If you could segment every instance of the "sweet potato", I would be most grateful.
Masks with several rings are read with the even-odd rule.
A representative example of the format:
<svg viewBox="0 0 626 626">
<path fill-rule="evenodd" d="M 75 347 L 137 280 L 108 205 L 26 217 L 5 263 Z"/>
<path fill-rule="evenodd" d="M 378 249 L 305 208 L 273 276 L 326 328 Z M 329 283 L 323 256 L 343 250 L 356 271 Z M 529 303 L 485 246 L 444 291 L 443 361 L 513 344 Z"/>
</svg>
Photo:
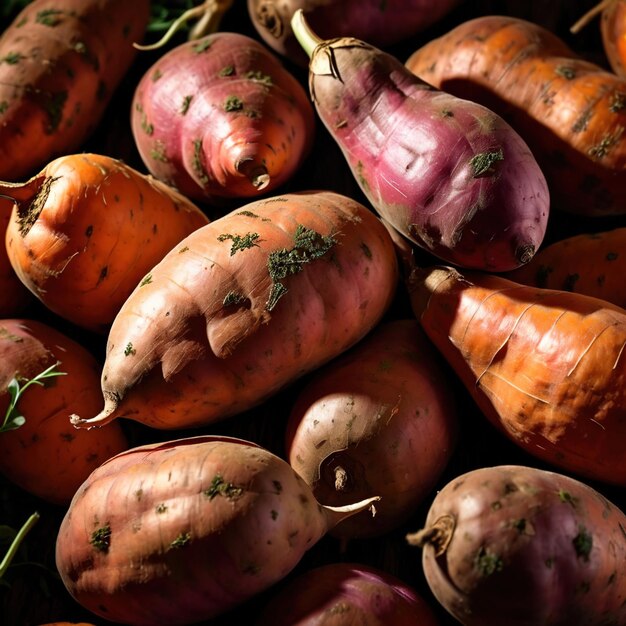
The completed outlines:
<svg viewBox="0 0 626 626">
<path fill-rule="evenodd" d="M 88 427 L 126 416 L 163 430 L 200 425 L 250 409 L 283 387 L 352 346 L 376 325 L 393 301 L 399 271 L 394 248 L 386 228 L 369 209 L 353 199 L 331 192 L 300 192 L 254 201 L 195 231 L 174 248 L 148 274 L 123 305 L 109 332 L 102 378 L 104 408 L 96 417 L 72 416 L 76 426 Z"/>
<path fill-rule="evenodd" d="M 56 566 L 68 591 L 82 605 L 103 618 L 136 626 L 186 624 L 217 616 L 287 576 L 303 556 L 336 522 L 371 505 L 371 500 L 337 510 L 319 505 L 307 485 L 284 460 L 255 444 L 239 439 L 205 436 L 187 438 L 134 448 L 111 459 L 94 471 L 77 492 L 61 524 L 56 543 Z"/>
<path fill-rule="evenodd" d="M 34 0 L 21 11 L 0 37 L 0 179 L 16 181 L 30 176 L 56 156 L 77 150 L 90 135 L 100 121 L 115 90 L 130 67 L 136 53 L 132 42 L 142 39 L 149 17 L 149 0 L 62 0 Z"/>
<path fill-rule="evenodd" d="M 319 566 L 298 575 L 273 595 L 263 609 L 259 620 L 254 621 L 254 626 L 354 626 L 358 625 L 375 626 L 435 626 L 439 623 L 427 602 L 411 587 L 384 570 L 357 563 L 337 562 Z"/>
<path fill-rule="evenodd" d="M 433 488 L 446 466 L 455 447 L 457 427 L 457 408 L 453 402 L 454 388 L 446 383 L 449 375 L 416 319 L 386 321 L 349 352 L 318 371 L 298 395 L 288 418 L 286 433 L 287 460 L 312 489 L 317 499 L 325 504 L 340 505 L 373 495 L 382 497 L 374 516 L 358 514 L 336 526 L 330 533 L 343 538 L 380 536 L 397 527 L 413 513 Z"/>
<path fill-rule="evenodd" d="M 436 87 L 461 97 L 480 102 L 505 118 L 530 146 L 548 181 L 553 208 L 589 216 L 600 216 L 626 213 L 626 181 L 626 80 L 576 55 L 558 36 L 539 25 L 515 17 L 490 15 L 468 20 L 416 50 L 406 62 L 407 68 Z"/>
<path fill-rule="evenodd" d="M 464 383 L 469 392 L 490 422 L 527 452 L 556 466 L 583 476 L 626 486 L 626 460 L 622 443 L 626 434 L 626 311 L 615 305 L 583 294 L 525 286 L 495 275 L 467 272 L 463 275 L 449 266 L 414 270 L 408 283 L 414 312 L 428 335 Z"/>
<path fill-rule="evenodd" d="M 533 285 L 541 288 L 558 289 L 581 293 L 608 301 L 626 309 L 626 292 L 623 281 L 626 274 L 626 228 L 622 227 L 596 233 L 583 233 L 555 241 L 539 251 L 529 263 L 507 274 L 506 278 L 522 284 Z"/>
<path fill-rule="evenodd" d="M 145 72 L 136 89 L 131 114 L 132 130 L 139 153 L 149 171 L 156 177 L 177 188 L 188 197 L 199 201 L 216 198 L 253 197 L 268 193 L 286 182 L 301 164 L 311 147 L 314 133 L 314 119 L 312 107 L 302 86 L 271 52 L 259 42 L 239 33 L 219 32 L 194 41 L 186 42 L 165 53 Z"/>
<path fill-rule="evenodd" d="M 11 265 L 23 284 L 53 312 L 81 327 L 101 333 L 106 332 L 122 304 L 146 273 L 181 239 L 210 221 L 203 211 L 175 190 L 111 157 L 97 154 L 74 154 L 60 157 L 47 164 L 42 171 L 24 183 L 0 183 L 0 193 L 13 197 L 15 204 L 6 234 L 6 248 Z"/>
<path fill-rule="evenodd" d="M 529 261 L 544 238 L 549 209 L 549 197 L 545 179 L 535 159 L 521 137 L 502 119 L 484 107 L 437 90 L 415 76 L 395 57 L 355 38 L 342 38 L 323 41 L 310 30 L 300 9 L 294 16 L 292 29 L 311 58 L 309 69 L 309 90 L 319 116 L 341 149 L 352 172 L 364 193 L 378 213 L 406 237 L 446 262 L 461 266 L 492 271 L 507 271 Z"/>
<path fill-rule="evenodd" d="M 458 4 L 460 0 L 388 0 L 384 2 L 376 0 L 247 0 L 248 13 L 253 25 L 266 44 L 280 54 L 305 67 L 309 60 L 294 36 L 291 26 L 291 20 L 296 10 L 302 9 L 313 29 L 325 38 L 353 36 L 382 47 L 388 46 L 426 29 L 441 19 Z"/>
<path fill-rule="evenodd" d="M 452 480 L 438 492 L 428 512 L 424 529 L 408 536 L 409 543 L 423 547 L 422 566 L 428 583 L 436 598 L 464 626 L 583 626 L 626 623 L 626 537 L 626 515 L 591 486 L 567 476 L 531 467 L 509 465 L 475 469 Z"/>
<path fill-rule="evenodd" d="M 595 17 L 599 14 L 601 18 L 601 29 L 602 44 L 611 69 L 618 75 L 626 76 L 626 2 L 622 0 L 601 0 L 578 20 L 570 29 L 572 33 L 576 34 L 583 28 Z"/>
<path fill-rule="evenodd" d="M 100 431 L 86 432 L 73 428 L 68 417 L 73 410 L 92 411 L 98 408 L 100 400 L 99 372 L 100 365 L 92 354 L 68 336 L 43 322 L 21 319 L 1 319 L 0 324 L 0 415 L 9 417 L 5 426 L 10 427 L 17 414 L 25 419 L 22 425 L 15 423 L 16 428 L 0 431 L 0 472 L 19 487 L 49 502 L 67 505 L 80 485 L 99 464 L 128 447 L 128 441 L 119 424 L 111 424 Z M 55 364 L 60 375 L 42 378 L 39 383 L 26 386 L 30 381 Z M 18 395 L 15 410 L 8 415 L 17 385 L 24 390 Z"/>
</svg>

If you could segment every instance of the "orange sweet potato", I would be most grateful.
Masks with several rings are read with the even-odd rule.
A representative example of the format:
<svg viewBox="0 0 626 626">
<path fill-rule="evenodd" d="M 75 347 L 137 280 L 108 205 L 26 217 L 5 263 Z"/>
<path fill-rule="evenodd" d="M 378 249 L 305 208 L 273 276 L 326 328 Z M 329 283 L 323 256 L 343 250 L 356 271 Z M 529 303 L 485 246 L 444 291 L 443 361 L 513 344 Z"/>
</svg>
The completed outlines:
<svg viewBox="0 0 626 626">
<path fill-rule="evenodd" d="M 122 304 L 148 270 L 185 236 L 209 222 L 209 218 L 193 203 L 173 189 L 111 157 L 95 154 L 74 154 L 56 158 L 39 173 L 25 183 L 0 183 L 0 193 L 13 197 L 15 203 L 6 234 L 6 248 L 12 268 L 25 286 L 53 312 L 81 327 L 100 333 L 106 332 Z"/>
<path fill-rule="evenodd" d="M 476 273 L 461 274 L 448 266 L 414 270 L 409 282 L 413 309 L 426 332 L 457 373 L 489 421 L 531 455 L 583 476 L 626 486 L 626 457 L 623 453 L 623 442 L 626 432 L 626 310 L 605 301 L 577 293 L 525 286 L 495 275 Z"/>
<path fill-rule="evenodd" d="M 112 424 L 98 431 L 89 432 L 76 430 L 70 423 L 69 414 L 75 410 L 96 410 L 100 403 L 99 380 L 100 366 L 94 356 L 74 340 L 48 325 L 34 320 L 18 319 L 1 319 L 0 324 L 0 416 L 7 416 L 12 400 L 9 388 L 13 379 L 24 389 L 17 401 L 16 409 L 25 422 L 16 428 L 0 431 L 0 472 L 21 488 L 49 502 L 67 505 L 80 485 L 94 469 L 107 459 L 128 447 L 127 439 L 119 424 Z M 27 382 L 58 363 L 56 371 L 63 374 L 41 380 L 41 384 L 31 384 L 26 388 Z"/>
</svg>

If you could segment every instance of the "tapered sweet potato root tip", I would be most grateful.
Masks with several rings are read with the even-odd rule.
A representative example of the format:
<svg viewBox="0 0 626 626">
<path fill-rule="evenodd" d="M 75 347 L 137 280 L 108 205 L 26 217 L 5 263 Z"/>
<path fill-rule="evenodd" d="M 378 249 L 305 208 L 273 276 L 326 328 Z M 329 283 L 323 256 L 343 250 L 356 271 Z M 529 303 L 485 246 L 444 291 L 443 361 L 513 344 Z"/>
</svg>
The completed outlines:
<svg viewBox="0 0 626 626">
<path fill-rule="evenodd" d="M 269 185 L 271 178 L 267 170 L 264 166 L 259 164 L 252 159 L 242 159 L 236 163 L 236 170 L 240 173 L 247 177 L 250 182 L 257 190 L 261 190 L 265 188 Z"/>
<path fill-rule="evenodd" d="M 375 514 L 375 503 L 381 500 L 380 496 L 375 496 L 355 503 L 343 506 L 323 506 L 326 516 L 329 529 L 331 529 L 342 521 L 356 514 L 369 509 L 374 516 Z"/>
<path fill-rule="evenodd" d="M 74 414 L 70 415 L 70 423 L 75 427 L 81 429 L 89 429 L 97 427 L 101 427 L 112 421 L 116 418 L 115 412 L 119 404 L 119 397 L 115 394 L 104 392 L 105 398 L 104 408 L 99 414 L 92 418 L 82 418 L 78 415 Z"/>
</svg>

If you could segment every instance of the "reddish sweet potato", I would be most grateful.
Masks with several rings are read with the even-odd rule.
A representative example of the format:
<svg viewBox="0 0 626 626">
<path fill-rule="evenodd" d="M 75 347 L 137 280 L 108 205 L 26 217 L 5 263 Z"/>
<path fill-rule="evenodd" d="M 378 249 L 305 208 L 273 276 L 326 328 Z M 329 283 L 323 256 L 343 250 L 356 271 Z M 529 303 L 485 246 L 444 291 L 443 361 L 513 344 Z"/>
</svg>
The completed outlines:
<svg viewBox="0 0 626 626">
<path fill-rule="evenodd" d="M 485 105 L 506 119 L 530 146 L 548 181 L 553 208 L 589 216 L 625 214 L 626 208 L 626 80 L 578 56 L 556 35 L 540 25 L 513 17 L 488 15 L 469 20 L 416 50 L 406 62 L 407 67 L 418 76 L 438 88 Z"/>
<path fill-rule="evenodd" d="M 260 619 L 254 622 L 255 626 L 363 626 L 437 626 L 438 621 L 428 604 L 411 587 L 385 571 L 361 564 L 341 562 L 324 565 L 305 572 L 290 581 L 271 598 L 262 612 Z"/>
<path fill-rule="evenodd" d="M 429 510 L 424 530 L 408 536 L 409 543 L 423 547 L 423 570 L 434 596 L 464 626 L 584 626 L 626 623 L 626 515 L 593 488 L 581 482 L 560 474 L 523 466 L 497 466 L 473 470 L 452 480 L 436 496 Z"/>
<path fill-rule="evenodd" d="M 309 76 L 310 93 L 320 118 L 341 149 L 360 187 L 378 213 L 406 237 L 438 257 L 456 265 L 492 271 L 507 271 L 529 261 L 543 240 L 549 211 L 549 196 L 544 176 L 524 141 L 503 119 L 484 107 L 437 90 L 413 75 L 398 59 L 360 40 L 344 38 L 323 41 L 312 32 L 304 20 L 302 11 L 297 11 L 291 26 L 311 58 Z"/>
<path fill-rule="evenodd" d="M 6 249 L 13 269 L 23 283 L 48 309 L 79 326 L 101 333 L 106 332 L 122 304 L 146 273 L 176 244 L 190 233 L 209 222 L 208 217 L 188 199 L 163 183 L 132 168 L 120 161 L 104 155 L 80 153 L 60 157 L 47 164 L 43 170 L 25 183 L 0 183 L 0 192 L 14 198 L 15 203 L 6 234 Z"/>
<path fill-rule="evenodd" d="M 291 465 L 311 487 L 317 499 L 325 504 L 340 505 L 373 495 L 381 496 L 375 516 L 357 515 L 339 524 L 330 533 L 344 538 L 379 536 L 400 525 L 429 494 L 451 457 L 456 439 L 457 416 L 453 390 L 447 383 L 449 374 L 416 320 L 395 320 L 380 326 L 349 352 L 319 371 L 298 396 L 287 423 L 287 457 Z"/>
<path fill-rule="evenodd" d="M 0 36 L 0 180 L 19 180 L 31 175 L 51 159 L 59 155 L 77 150 L 88 137 L 101 119 L 113 93 L 132 63 L 136 53 L 132 42 L 141 40 L 148 22 L 150 4 L 147 0 L 64 0 L 33 0 L 23 10 Z"/>
<path fill-rule="evenodd" d="M 0 416 L 6 415 L 12 399 L 9 387 L 14 378 L 21 387 L 57 362 L 56 370 L 64 374 L 41 380 L 41 384 L 30 384 L 18 398 L 16 409 L 25 420 L 21 426 L 0 433 L 0 472 L 21 488 L 49 502 L 67 505 L 80 485 L 95 468 L 107 459 L 128 447 L 128 442 L 119 424 L 111 424 L 100 431 L 87 432 L 74 429 L 69 422 L 69 415 L 73 410 L 94 411 L 100 404 L 99 364 L 91 354 L 74 340 L 48 325 L 34 320 L 14 319 L 1 319 L 0 324 Z"/>
<path fill-rule="evenodd" d="M 313 109 L 302 86 L 269 50 L 258 41 L 237 33 L 219 32 L 194 41 L 184 43 L 164 54 L 144 75 L 137 86 L 132 107 L 132 130 L 138 150 L 148 170 L 156 177 L 176 187 L 188 197 L 199 200 L 227 197 L 252 197 L 268 193 L 287 181 L 301 164 L 312 144 L 314 129 Z"/>
<path fill-rule="evenodd" d="M 87 428 L 120 417 L 127 417 L 165 430 L 206 424 L 251 408 L 291 382 L 351 347 L 378 323 L 394 298 L 398 276 L 398 265 L 393 245 L 384 224 L 368 209 L 357 201 L 332 192 L 300 192 L 254 201 L 201 228 L 184 239 L 157 264 L 124 303 L 111 327 L 102 377 L 104 408 L 96 417 L 74 415 L 74 424 Z"/>
<path fill-rule="evenodd" d="M 136 447 L 111 459 L 93 472 L 76 494 L 60 527 L 56 547 L 56 566 L 68 590 L 79 603 L 103 618 L 136 626 L 186 624 L 213 617 L 246 600 L 286 576 L 304 555 L 336 522 L 369 506 L 372 500 L 338 510 L 319 505 L 308 487 L 285 461 L 253 443 L 237 439 L 204 436 Z"/>
</svg>

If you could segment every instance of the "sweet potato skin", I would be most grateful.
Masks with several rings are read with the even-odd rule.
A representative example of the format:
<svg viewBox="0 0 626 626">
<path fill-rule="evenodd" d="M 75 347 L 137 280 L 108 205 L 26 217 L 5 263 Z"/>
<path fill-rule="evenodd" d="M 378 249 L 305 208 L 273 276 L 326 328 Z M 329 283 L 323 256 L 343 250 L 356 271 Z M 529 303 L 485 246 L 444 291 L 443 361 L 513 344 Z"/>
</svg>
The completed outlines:
<svg viewBox="0 0 626 626">
<path fill-rule="evenodd" d="M 312 107 L 302 86 L 273 53 L 256 40 L 239 33 L 217 32 L 199 40 L 183 43 L 160 57 L 144 74 L 135 91 L 131 113 L 132 130 L 139 153 L 148 170 L 157 178 L 177 188 L 185 195 L 197 201 L 216 201 L 223 198 L 251 198 L 270 193 L 288 181 L 302 163 L 312 145 L 314 133 L 314 116 Z"/>
<path fill-rule="evenodd" d="M 326 41 L 314 48 L 309 69 L 309 89 L 320 118 L 339 145 L 359 185 L 377 212 L 407 238 L 446 262 L 465 267 L 498 272 L 510 270 L 530 260 L 544 238 L 549 210 L 549 194 L 544 176 L 525 142 L 503 119 L 484 107 L 437 90 L 413 75 L 395 57 L 356 39 L 344 38 Z"/>
<path fill-rule="evenodd" d="M 0 180 L 17 181 L 32 175 L 47 162 L 59 155 L 77 150 L 93 131 L 100 120 L 111 97 L 135 57 L 133 42 L 141 41 L 148 22 L 150 4 L 148 0 L 64 0 L 62 4 L 49 0 L 34 0 L 23 9 L 0 37 L 0 157 Z"/>
<path fill-rule="evenodd" d="M 318 505 L 308 487 L 284 460 L 251 442 L 238 439 L 200 436 L 137 447 L 118 455 L 94 471 L 77 492 L 61 524 L 56 543 L 56 565 L 68 592 L 82 605 L 105 619 L 139 626 L 194 623 L 217 616 L 286 576 L 302 557 L 343 514 Z"/>
<path fill-rule="evenodd" d="M 123 303 L 146 273 L 177 243 L 190 233 L 209 222 L 207 214 L 177 191 L 116 159 L 105 155 L 79 153 L 60 157 L 47 164 L 41 172 L 23 184 L 0 183 L 0 192 L 13 197 L 15 202 L 6 234 L 6 248 L 12 268 L 26 287 L 50 310 L 78 326 L 100 333 L 106 333 Z"/>
<path fill-rule="evenodd" d="M 608 302 L 576 293 L 525 286 L 499 276 L 475 272 L 461 274 L 451 267 L 433 267 L 415 271 L 409 281 L 412 306 L 425 331 L 457 373 L 484 414 L 498 429 L 527 452 L 554 465 L 582 476 L 626 486 L 626 460 L 621 446 L 626 433 L 626 350 L 626 311 Z"/>
<path fill-rule="evenodd" d="M 482 16 L 461 24 L 442 36 L 427 43 L 414 52 L 405 65 L 418 76 L 444 91 L 479 102 L 505 118 L 530 146 L 548 181 L 553 208 L 588 216 L 601 216 L 624 213 L 626 192 L 626 84 L 625 79 L 579 57 L 558 37 L 538 24 L 507 16 Z"/>
<path fill-rule="evenodd" d="M 438 492 L 428 512 L 424 531 L 409 536 L 409 542 L 423 544 L 422 566 L 428 583 L 435 596 L 450 613 L 466 626 L 575 626 L 626 623 L 626 540 L 624 534 L 626 517 L 622 511 L 589 485 L 562 474 L 524 466 L 496 466 L 476 469 L 453 479 Z"/>
<path fill-rule="evenodd" d="M 122 416 L 167 429 L 201 425 L 249 409 L 305 373 L 323 364 L 358 341 L 377 324 L 393 300 L 399 273 L 395 251 L 387 230 L 371 211 L 356 201 L 333 192 L 300 192 L 254 201 L 195 231 L 176 246 L 151 271 L 124 303 L 109 332 L 102 382 L 105 408 L 96 418 L 73 416 L 75 425 L 87 427 Z"/>
<path fill-rule="evenodd" d="M 620 76 L 626 78 L 626 1 L 622 0 L 614 0 L 604 6 L 601 15 L 601 32 L 602 40 L 605 52 L 610 65 L 613 71 Z"/>
<path fill-rule="evenodd" d="M 286 431 L 287 460 L 311 487 L 317 499 L 327 504 L 340 505 L 375 495 L 381 496 L 374 516 L 362 513 L 345 520 L 330 531 L 332 535 L 345 538 L 381 536 L 403 523 L 425 499 L 443 472 L 455 448 L 458 422 L 457 408 L 454 402 L 454 388 L 446 383 L 449 373 L 415 318 L 382 323 L 350 351 L 319 370 L 298 395 L 289 415 Z"/>
<path fill-rule="evenodd" d="M 577 292 L 608 301 L 626 309 L 626 290 L 624 290 L 624 275 L 626 275 L 626 228 L 621 227 L 595 233 L 583 233 L 555 241 L 538 252 L 529 263 L 505 275 L 509 279 L 519 283 L 545 288 Z"/>
<path fill-rule="evenodd" d="M 12 378 L 31 379 L 53 364 L 59 361 L 58 371 L 65 374 L 45 381 L 44 386 L 30 385 L 18 402 L 18 407 L 26 422 L 17 429 L 0 433 L 0 472 L 22 489 L 48 502 L 67 506 L 77 489 L 92 471 L 107 459 L 128 448 L 128 441 L 119 423 L 111 424 L 99 431 L 87 432 L 73 428 L 68 418 L 73 410 L 96 410 L 100 402 L 100 365 L 94 356 L 73 339 L 45 323 L 30 319 L 12 318 L 0 320 L 0 415 L 5 415 L 9 402 L 7 386 Z"/>
</svg>

